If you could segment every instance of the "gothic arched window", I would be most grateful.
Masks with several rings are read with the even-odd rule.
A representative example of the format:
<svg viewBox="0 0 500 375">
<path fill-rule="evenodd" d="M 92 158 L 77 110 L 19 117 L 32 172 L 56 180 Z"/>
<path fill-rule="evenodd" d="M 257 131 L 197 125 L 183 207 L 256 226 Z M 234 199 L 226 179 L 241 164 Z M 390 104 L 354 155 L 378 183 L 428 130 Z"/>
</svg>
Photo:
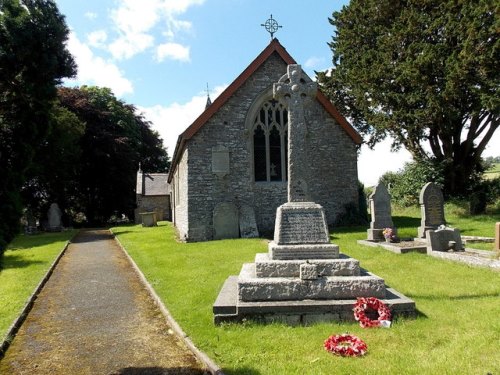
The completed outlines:
<svg viewBox="0 0 500 375">
<path fill-rule="evenodd" d="M 285 181 L 287 169 L 287 122 L 288 116 L 286 108 L 281 104 L 275 100 L 270 100 L 265 102 L 257 112 L 253 122 L 253 140 L 254 162 L 254 175 L 255 181 Z"/>
</svg>

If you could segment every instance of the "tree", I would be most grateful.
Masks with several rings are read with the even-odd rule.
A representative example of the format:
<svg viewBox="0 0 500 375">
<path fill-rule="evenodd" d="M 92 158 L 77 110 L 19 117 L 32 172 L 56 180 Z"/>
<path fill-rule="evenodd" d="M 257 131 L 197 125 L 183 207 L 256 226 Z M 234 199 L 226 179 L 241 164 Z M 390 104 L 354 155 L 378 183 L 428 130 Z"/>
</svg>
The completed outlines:
<svg viewBox="0 0 500 375">
<path fill-rule="evenodd" d="M 499 85 L 500 37 L 497 5 L 493 0 L 435 1 L 397 0 L 352 0 L 339 12 L 335 12 L 329 22 L 337 29 L 330 45 L 333 52 L 333 68 L 331 73 L 318 73 L 318 78 L 323 90 L 360 132 L 368 137 L 368 145 L 372 146 L 389 135 L 394 139 L 393 150 L 404 146 L 417 162 L 425 161 L 442 165 L 444 172 L 444 190 L 447 195 L 459 196 L 467 194 L 475 176 L 481 171 L 481 155 L 499 125 L 500 109 Z"/>
<path fill-rule="evenodd" d="M 19 193 L 26 177 L 26 170 L 31 164 L 38 147 L 42 143 L 49 132 L 48 115 L 56 94 L 56 86 L 65 77 L 72 77 L 75 73 L 76 67 L 72 57 L 65 47 L 68 34 L 68 29 L 53 0 L 0 0 L 0 219 L 0 253 L 4 250 L 5 246 L 17 234 L 22 205 Z"/>
<path fill-rule="evenodd" d="M 36 217 L 44 218 L 51 203 L 57 202 L 62 211 L 79 212 L 83 211 L 79 197 L 80 188 L 78 183 L 80 170 L 81 151 L 80 142 L 85 132 L 85 124 L 72 112 L 56 103 L 49 114 L 50 133 L 40 146 L 35 161 L 27 171 L 27 178 L 22 190 L 23 202 L 26 210 L 28 210 Z M 67 215 L 63 215 L 64 225 L 70 225 Z"/>
<path fill-rule="evenodd" d="M 78 175 L 79 205 L 83 209 L 89 225 L 101 225 L 114 214 L 131 216 L 135 207 L 136 174 L 140 163 L 144 164 L 145 170 L 165 170 L 168 163 L 168 156 L 157 133 L 150 129 L 150 124 L 140 115 L 135 114 L 135 108 L 116 98 L 108 88 L 90 87 L 84 86 L 80 88 L 59 88 L 59 98 L 62 106 L 76 115 L 85 126 L 85 131 L 79 142 L 81 152 Z"/>
</svg>

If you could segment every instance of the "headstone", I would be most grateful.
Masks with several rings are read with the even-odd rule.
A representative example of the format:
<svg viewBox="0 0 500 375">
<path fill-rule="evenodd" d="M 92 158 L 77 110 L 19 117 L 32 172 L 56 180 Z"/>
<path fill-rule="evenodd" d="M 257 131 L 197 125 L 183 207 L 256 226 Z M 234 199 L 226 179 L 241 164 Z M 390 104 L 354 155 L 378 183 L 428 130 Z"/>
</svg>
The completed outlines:
<svg viewBox="0 0 500 375">
<path fill-rule="evenodd" d="M 215 208 L 213 212 L 213 219 L 214 239 L 239 238 L 239 214 L 238 209 L 235 204 L 228 202 L 223 202 L 218 204 Z"/>
<path fill-rule="evenodd" d="M 157 226 L 157 216 L 156 212 L 152 211 L 154 212 L 146 212 L 140 213 L 142 224 L 143 227 L 152 227 Z"/>
<path fill-rule="evenodd" d="M 46 228 L 50 231 L 61 231 L 62 229 L 62 223 L 61 219 L 62 213 L 57 203 L 52 203 L 48 211 L 47 215 L 48 223 L 48 228 Z"/>
<path fill-rule="evenodd" d="M 418 229 L 418 238 L 425 238 L 427 230 L 437 230 L 441 225 L 446 225 L 444 214 L 444 199 L 440 187 L 434 183 L 430 182 L 423 187 L 420 193 L 419 201 L 421 208 L 421 225 Z"/>
<path fill-rule="evenodd" d="M 246 205 L 241 205 L 239 212 L 239 229 L 241 238 L 255 238 L 259 237 L 259 234 L 256 222 L 254 207 Z"/>
<path fill-rule="evenodd" d="M 461 239 L 460 231 L 455 228 L 445 227 L 444 225 L 436 230 L 428 230 L 426 234 L 427 240 L 427 252 L 434 251 L 463 251 L 464 249 Z"/>
<path fill-rule="evenodd" d="M 494 248 L 496 252 L 500 254 L 500 222 L 497 222 L 495 225 L 495 243 Z"/>
<path fill-rule="evenodd" d="M 371 218 L 370 227 L 367 232 L 367 239 L 370 241 L 384 241 L 383 230 L 385 228 L 393 228 L 394 226 L 391 214 L 391 197 L 387 189 L 383 183 L 379 183 L 375 188 L 369 199 Z"/>
<path fill-rule="evenodd" d="M 37 233 L 37 221 L 35 217 L 32 212 L 33 211 L 27 211 L 26 216 L 27 225 L 26 226 L 26 233 L 29 234 L 33 234 Z"/>
</svg>

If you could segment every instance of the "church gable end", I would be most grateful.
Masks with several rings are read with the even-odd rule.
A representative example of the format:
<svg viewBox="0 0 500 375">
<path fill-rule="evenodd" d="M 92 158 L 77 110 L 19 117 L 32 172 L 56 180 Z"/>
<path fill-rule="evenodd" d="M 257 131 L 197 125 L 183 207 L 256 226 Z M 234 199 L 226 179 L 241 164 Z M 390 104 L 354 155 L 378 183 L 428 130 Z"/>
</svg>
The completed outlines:
<svg viewBox="0 0 500 375">
<path fill-rule="evenodd" d="M 272 86 L 286 73 L 287 65 L 294 62 L 278 41 L 274 40 L 257 58 L 205 111 L 180 137 L 175 151 L 169 182 L 179 186 L 172 188 L 179 198 L 185 193 L 185 200 L 176 202 L 173 208 L 183 209 L 173 218 L 182 238 L 191 241 L 210 240 L 224 232 L 217 225 L 234 221 L 235 210 L 249 212 L 256 216 L 246 220 L 257 224 L 259 232 L 273 232 L 276 208 L 286 201 L 287 157 L 287 109 L 272 98 Z M 328 105 L 317 99 L 308 118 L 308 147 L 310 151 L 310 180 L 318 194 L 317 202 L 324 206 L 331 224 L 340 210 L 333 202 L 357 201 L 356 139 L 357 133 L 347 129 L 334 118 Z M 186 174 L 183 178 L 175 180 L 181 165 Z M 182 218 L 182 223 L 175 222 L 175 217 Z M 224 210 L 220 207 L 233 207 L 233 210 Z M 236 234 L 234 227 L 229 233 Z"/>
</svg>

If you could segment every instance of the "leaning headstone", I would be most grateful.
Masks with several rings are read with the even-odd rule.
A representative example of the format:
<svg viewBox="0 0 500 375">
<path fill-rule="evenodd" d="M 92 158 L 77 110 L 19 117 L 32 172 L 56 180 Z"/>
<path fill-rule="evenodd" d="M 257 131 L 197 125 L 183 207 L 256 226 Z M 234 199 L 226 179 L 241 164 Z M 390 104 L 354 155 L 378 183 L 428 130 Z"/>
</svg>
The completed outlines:
<svg viewBox="0 0 500 375">
<path fill-rule="evenodd" d="M 434 251 L 463 251 L 464 249 L 461 239 L 460 231 L 458 229 L 442 226 L 436 230 L 428 230 L 426 234 L 427 240 L 427 252 Z"/>
<path fill-rule="evenodd" d="M 421 226 L 418 227 L 418 238 L 425 238 L 427 230 L 437 230 L 441 225 L 446 225 L 444 214 L 444 200 L 442 192 L 437 184 L 430 182 L 423 187 L 420 193 L 419 201 L 421 208 Z"/>
<path fill-rule="evenodd" d="M 239 214 L 238 209 L 235 204 L 228 202 L 223 202 L 218 204 L 215 208 L 213 212 L 213 219 L 214 239 L 218 239 L 239 238 Z"/>
<path fill-rule="evenodd" d="M 500 222 L 497 222 L 495 225 L 495 243 L 494 248 L 496 252 L 500 254 Z"/>
<path fill-rule="evenodd" d="M 48 211 L 47 215 L 48 223 L 48 228 L 46 228 L 50 231 L 61 231 L 62 229 L 62 223 L 61 219 L 62 213 L 57 203 L 52 203 Z"/>
<path fill-rule="evenodd" d="M 375 188 L 373 192 L 369 197 L 369 201 L 371 216 L 370 228 L 367 231 L 367 240 L 372 241 L 380 241 L 384 240 L 383 231 L 384 228 L 393 228 L 393 223 L 391 213 L 391 197 L 387 189 L 384 184 L 380 183 Z"/>
<path fill-rule="evenodd" d="M 256 222 L 254 207 L 246 205 L 241 205 L 239 212 L 239 226 L 240 234 L 241 238 L 255 238 L 259 237 L 259 234 Z"/>
</svg>

